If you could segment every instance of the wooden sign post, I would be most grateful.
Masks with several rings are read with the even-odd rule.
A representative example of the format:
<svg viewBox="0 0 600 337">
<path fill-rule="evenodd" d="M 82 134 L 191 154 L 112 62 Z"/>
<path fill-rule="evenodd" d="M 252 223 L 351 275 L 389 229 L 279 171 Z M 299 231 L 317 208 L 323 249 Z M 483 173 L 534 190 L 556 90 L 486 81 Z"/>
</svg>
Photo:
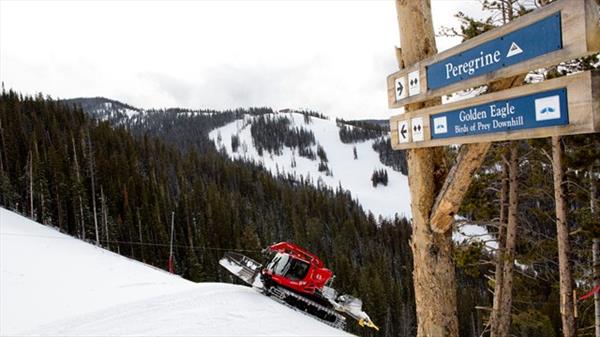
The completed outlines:
<svg viewBox="0 0 600 337">
<path fill-rule="evenodd" d="M 407 158 L 409 175 L 408 176 L 410 190 L 412 221 L 411 245 L 413 253 L 413 280 L 417 321 L 417 337 L 458 337 L 459 333 L 458 327 L 455 269 L 452 253 L 453 244 L 451 235 L 432 232 L 429 219 L 437 191 L 435 180 L 436 167 L 442 167 L 441 156 L 435 154 L 435 148 L 409 150 Z M 431 4 L 429 0 L 396 0 L 396 5 L 402 49 L 401 57 L 398 57 L 399 65 L 411 66 L 424 59 L 434 56 L 437 52 L 431 12 Z M 407 111 L 416 111 L 425 105 L 421 103 L 407 105 Z M 438 99 L 426 104 L 435 104 Z"/>
<path fill-rule="evenodd" d="M 400 70 L 387 78 L 389 108 L 406 107 L 406 113 L 391 118 L 392 144 L 393 149 L 407 149 L 413 230 L 412 239 L 415 297 L 418 327 L 417 336 L 458 336 L 455 283 L 450 228 L 473 176 L 481 164 L 492 141 L 497 141 L 587 133 L 600 131 L 600 74 L 589 72 L 493 93 L 450 104 L 434 106 L 440 96 L 492 82 L 504 89 L 512 84 L 513 79 L 532 70 L 555 65 L 561 62 L 600 52 L 600 21 L 597 2 L 593 0 L 560 0 L 439 54 L 433 55 L 436 51 L 430 0 L 396 0 L 402 50 L 398 51 Z M 438 146 L 462 144 L 454 166 L 447 173 Z M 511 190 L 511 199 L 516 200 L 516 190 Z M 516 168 L 510 171 L 515 178 Z"/>
</svg>

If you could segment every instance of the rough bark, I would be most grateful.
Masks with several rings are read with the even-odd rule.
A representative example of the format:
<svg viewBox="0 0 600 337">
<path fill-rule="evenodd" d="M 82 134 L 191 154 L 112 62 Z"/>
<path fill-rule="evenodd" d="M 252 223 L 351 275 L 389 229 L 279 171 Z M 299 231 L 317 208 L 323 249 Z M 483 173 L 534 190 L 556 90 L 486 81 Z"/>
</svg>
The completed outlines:
<svg viewBox="0 0 600 337">
<path fill-rule="evenodd" d="M 506 236 L 507 202 L 509 185 L 508 182 L 508 167 L 506 163 L 506 157 L 504 154 L 502 157 L 503 168 L 500 195 L 500 215 L 498 233 L 497 239 L 498 243 L 498 250 L 495 259 L 495 278 L 493 304 L 492 311 L 490 317 L 490 337 L 498 337 L 498 323 L 502 294 L 504 265 L 503 265 L 506 241 Z"/>
<path fill-rule="evenodd" d="M 573 279 L 569 261 L 570 249 L 567 224 L 566 221 L 567 213 L 564 189 L 563 185 L 564 177 L 564 172 L 562 163 L 563 151 L 561 140 L 557 135 L 552 138 L 552 156 L 556 217 L 557 234 L 558 244 L 559 270 L 561 306 L 560 310 L 564 337 L 574 337 L 576 334 L 576 329 L 573 298 Z"/>
<path fill-rule="evenodd" d="M 594 237 L 593 242 L 592 252 L 593 256 L 593 261 L 594 269 L 593 267 L 594 277 L 594 288 L 600 284 L 600 239 Z M 600 293 L 596 292 L 594 295 L 595 315 L 595 336 L 600 337 Z"/>
<path fill-rule="evenodd" d="M 506 235 L 506 242 L 505 253 L 503 257 L 503 283 L 502 287 L 498 318 L 498 332 L 497 336 L 502 337 L 509 336 L 511 320 L 512 295 L 513 275 L 515 252 L 516 245 L 517 227 L 518 195 L 517 197 L 518 182 L 517 178 L 518 174 L 518 143 L 511 141 L 509 171 L 509 192 L 508 199 L 509 199 Z"/>
<path fill-rule="evenodd" d="M 436 175 L 445 175 L 444 170 L 434 158 L 435 149 L 415 149 L 408 151 L 408 160 L 409 182 L 412 200 L 411 207 L 413 218 L 412 248 L 414 257 L 414 269 L 413 273 L 415 292 L 418 329 L 417 337 L 434 337 L 438 336 L 453 337 L 458 336 L 458 323 L 456 307 L 456 290 L 452 249 L 451 233 L 440 234 L 432 231 L 429 220 L 436 191 Z M 397 0 L 396 5 L 402 45 L 401 57 L 404 65 L 409 66 L 427 57 L 437 53 L 429 0 Z M 424 104 L 414 104 L 406 107 L 407 112 L 422 108 Z M 439 104 L 439 99 L 425 104 Z"/>
<path fill-rule="evenodd" d="M 593 255 L 593 270 L 594 288 L 600 284 L 600 238 L 594 238 L 593 241 L 592 253 Z M 593 165 L 591 165 L 588 170 L 590 182 L 590 208 L 591 214 L 593 219 L 598 219 L 597 214 L 596 198 L 597 190 L 594 177 L 594 172 Z M 595 336 L 600 337 L 600 293 L 594 293 L 595 319 Z"/>
<path fill-rule="evenodd" d="M 440 233 L 444 233 L 450 229 L 454 221 L 454 216 L 458 211 L 474 175 L 482 164 L 486 154 L 492 143 L 477 143 L 475 144 L 469 144 L 461 146 L 457 159 L 457 163 L 452 168 L 441 190 L 436 199 L 430 221 L 433 231 Z"/>
<path fill-rule="evenodd" d="M 433 203 L 433 165 L 432 152 L 425 150 L 415 150 L 409 152 L 409 181 L 411 189 L 413 224 L 412 246 L 414 262 L 413 277 L 414 281 L 418 327 L 418 336 L 458 336 L 458 325 L 456 307 L 456 291 L 454 267 L 452 259 L 452 251 L 451 230 L 443 234 L 433 232 L 429 225 L 429 212 Z M 418 174 L 411 174 L 410 172 L 421 172 Z"/>
</svg>

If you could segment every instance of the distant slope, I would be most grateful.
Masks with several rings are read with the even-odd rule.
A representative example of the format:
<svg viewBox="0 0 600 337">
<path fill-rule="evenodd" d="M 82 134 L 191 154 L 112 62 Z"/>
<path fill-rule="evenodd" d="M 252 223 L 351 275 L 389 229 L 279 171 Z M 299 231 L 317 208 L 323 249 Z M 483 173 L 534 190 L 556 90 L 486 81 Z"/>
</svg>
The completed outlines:
<svg viewBox="0 0 600 337">
<path fill-rule="evenodd" d="M 99 119 L 115 122 L 120 122 L 134 117 L 142 112 L 142 110 L 118 101 L 102 97 L 92 97 L 88 98 L 76 98 L 61 100 L 65 105 L 80 107 L 87 113 Z"/>
<path fill-rule="evenodd" d="M 62 101 L 72 105 L 81 106 L 86 113 L 96 118 L 109 121 L 114 125 L 126 125 L 129 130 L 136 134 L 148 134 L 159 137 L 183 150 L 193 147 L 203 153 L 207 147 L 215 143 L 216 147 L 225 149 L 230 157 L 262 164 L 275 175 L 279 173 L 293 174 L 300 178 L 309 179 L 316 185 L 321 183 L 333 189 L 342 188 L 351 192 L 352 196 L 359 201 L 365 211 L 387 218 L 393 218 L 396 214 L 410 219 L 410 196 L 406 176 L 383 164 L 379 154 L 373 149 L 374 139 L 353 143 L 344 143 L 340 140 L 337 122 L 311 116 L 308 122 L 303 114 L 286 109 L 277 113 L 269 108 L 256 108 L 221 111 L 178 109 L 146 110 L 135 108 L 120 102 L 101 97 L 93 98 L 75 98 Z M 313 153 L 317 153 L 317 144 L 323 147 L 328 157 L 329 174 L 324 171 L 319 172 L 319 159 L 313 160 L 300 156 L 297 149 L 285 148 L 282 154 L 278 155 L 266 152 L 261 155 L 254 144 L 250 132 L 252 121 L 262 116 L 288 116 L 294 121 L 292 127 L 302 127 L 314 133 L 316 143 L 312 148 Z M 387 186 L 380 184 L 376 187 L 372 187 L 371 176 L 375 170 L 387 170 L 389 181 Z M 382 120 L 361 120 L 347 123 L 367 123 L 387 129 L 389 122 Z M 240 150 L 232 151 L 232 138 L 235 134 L 240 137 Z M 356 147 L 358 159 L 354 159 L 353 147 Z M 351 124 L 346 127 L 355 128 Z"/>
<path fill-rule="evenodd" d="M 390 122 L 386 119 L 387 120 L 375 119 L 366 119 L 362 120 L 353 120 L 349 122 L 358 122 L 367 123 L 379 126 L 380 127 L 382 127 L 388 130 L 389 131 Z"/>
<path fill-rule="evenodd" d="M 233 158 L 257 162 L 262 164 L 273 173 L 289 173 L 305 179 L 310 178 L 316 183 L 322 183 L 334 189 L 340 187 L 349 190 L 352 194 L 367 211 L 371 211 L 375 216 L 392 217 L 396 214 L 410 218 L 410 198 L 407 177 L 391 168 L 381 164 L 378 154 L 372 147 L 374 140 L 369 140 L 352 144 L 345 144 L 340 140 L 338 127 L 335 122 L 318 118 L 311 117 L 307 123 L 304 115 L 297 113 L 279 113 L 271 115 L 285 116 L 293 121 L 289 128 L 299 127 L 312 131 L 315 137 L 316 143 L 312 148 L 313 152 L 317 153 L 317 145 L 321 145 L 325 150 L 328 160 L 327 165 L 331 172 L 331 176 L 324 172 L 319 172 L 319 158 L 313 160 L 300 156 L 297 149 L 285 147 L 280 155 L 265 151 L 261 156 L 253 141 L 250 129 L 253 122 L 257 117 L 247 115 L 244 119 L 240 119 L 212 131 L 209 136 L 215 143 L 218 148 L 223 148 Z M 386 169 L 390 180 L 387 186 L 379 185 L 373 187 L 371 179 L 374 170 Z M 240 144 L 239 148 L 234 153 L 232 145 L 232 136 L 238 136 Z M 354 159 L 353 148 L 357 149 L 357 159 Z"/>
<path fill-rule="evenodd" d="M 133 335 L 138 336 L 332 336 L 347 335 L 277 303 L 247 287 L 215 283 L 194 283 L 65 235 L 0 207 L 0 335 L 95 336 Z"/>
</svg>

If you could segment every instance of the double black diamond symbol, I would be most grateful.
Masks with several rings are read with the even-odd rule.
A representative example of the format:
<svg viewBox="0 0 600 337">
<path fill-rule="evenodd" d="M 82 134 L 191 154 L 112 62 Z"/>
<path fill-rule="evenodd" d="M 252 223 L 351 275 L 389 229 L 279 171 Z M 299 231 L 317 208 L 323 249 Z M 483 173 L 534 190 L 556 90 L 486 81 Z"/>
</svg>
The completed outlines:
<svg viewBox="0 0 600 337">
<path fill-rule="evenodd" d="M 415 132 L 419 131 L 420 132 L 422 128 L 420 124 L 418 125 L 414 125 L 413 127 L 413 131 Z"/>
<path fill-rule="evenodd" d="M 418 83 L 418 79 L 416 78 L 411 78 L 409 82 L 410 86 L 416 86 Z"/>
</svg>

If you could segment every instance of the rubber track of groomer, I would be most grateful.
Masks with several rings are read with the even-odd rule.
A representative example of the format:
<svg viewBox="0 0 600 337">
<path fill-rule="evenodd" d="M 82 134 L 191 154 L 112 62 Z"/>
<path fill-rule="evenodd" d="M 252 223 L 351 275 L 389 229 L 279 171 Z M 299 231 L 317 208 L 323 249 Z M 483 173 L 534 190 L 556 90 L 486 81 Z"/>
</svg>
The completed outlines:
<svg viewBox="0 0 600 337">
<path fill-rule="evenodd" d="M 326 324 L 335 328 L 343 330 L 345 328 L 346 318 L 333 310 L 299 295 L 286 289 L 277 286 L 273 286 L 266 291 L 269 296 L 275 300 L 295 310 L 303 313 Z M 290 298 L 297 302 L 302 302 L 308 306 L 310 306 L 319 311 L 331 316 L 335 317 L 335 321 L 329 321 L 300 308 L 289 303 Z"/>
</svg>

